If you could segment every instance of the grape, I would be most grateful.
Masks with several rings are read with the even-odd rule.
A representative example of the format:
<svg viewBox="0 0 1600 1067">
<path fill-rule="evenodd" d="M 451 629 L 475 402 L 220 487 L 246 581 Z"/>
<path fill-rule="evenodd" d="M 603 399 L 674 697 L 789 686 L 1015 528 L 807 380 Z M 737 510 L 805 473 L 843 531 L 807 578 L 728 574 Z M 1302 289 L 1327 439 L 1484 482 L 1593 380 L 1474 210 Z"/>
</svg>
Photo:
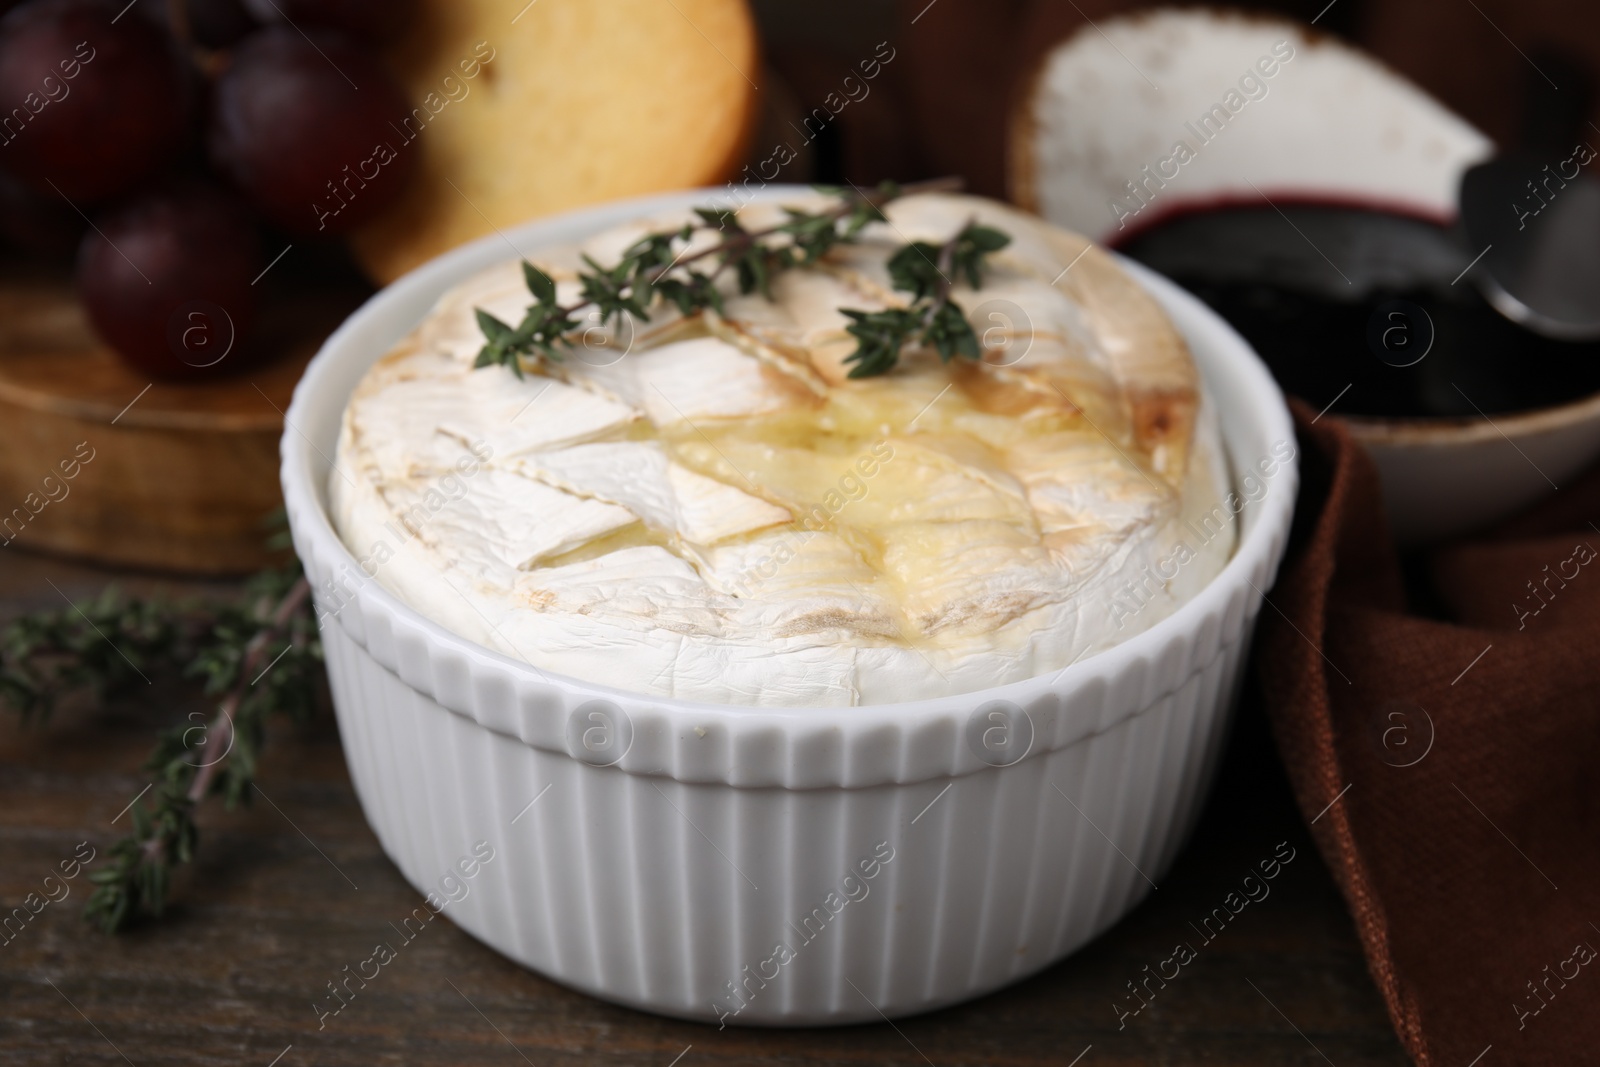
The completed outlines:
<svg viewBox="0 0 1600 1067">
<path fill-rule="evenodd" d="M 317 26 L 343 31 L 362 40 L 379 41 L 391 38 L 409 22 L 415 3 L 410 0 L 243 0 L 262 22 L 282 20 L 301 27 Z"/>
<path fill-rule="evenodd" d="M 77 271 L 78 289 L 96 332 L 130 364 L 156 377 L 196 377 L 213 368 L 233 369 L 240 362 L 237 341 L 251 323 L 254 301 L 253 281 L 259 269 L 259 240 L 248 210 L 235 194 L 194 178 L 180 178 L 143 193 L 97 219 L 100 232 L 87 232 L 80 247 Z"/>
<path fill-rule="evenodd" d="M 288 27 L 268 27 L 247 38 L 217 84 L 209 136 L 212 159 L 270 220 L 294 235 L 343 234 L 378 214 L 397 197 L 417 162 L 417 149 L 407 143 L 403 123 L 409 113 L 403 94 L 379 63 L 344 36 L 321 30 L 308 30 L 309 38 Z"/>
<path fill-rule="evenodd" d="M 43 193 L 66 195 L 81 205 L 128 189 L 169 161 L 185 137 L 192 109 L 193 85 L 185 62 L 161 31 L 138 17 L 121 18 L 113 24 L 118 9 L 100 0 L 35 0 L 11 11 L 0 22 L 0 108 L 10 109 L 0 116 L 0 165 Z"/>
</svg>

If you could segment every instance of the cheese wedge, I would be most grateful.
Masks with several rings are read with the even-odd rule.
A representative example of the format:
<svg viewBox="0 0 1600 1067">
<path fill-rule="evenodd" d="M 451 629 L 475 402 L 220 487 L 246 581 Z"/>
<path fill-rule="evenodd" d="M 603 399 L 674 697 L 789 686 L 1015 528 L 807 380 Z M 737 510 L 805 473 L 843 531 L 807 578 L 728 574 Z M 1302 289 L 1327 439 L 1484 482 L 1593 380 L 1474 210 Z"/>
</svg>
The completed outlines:
<svg viewBox="0 0 1600 1067">
<path fill-rule="evenodd" d="M 1017 95 L 1007 140 L 1011 198 L 1053 222 L 1107 242 L 1121 242 L 1182 213 L 1228 205 L 1260 206 L 1287 201 L 1355 205 L 1453 222 L 1462 172 L 1495 151 L 1490 139 L 1375 58 L 1298 21 L 1255 13 L 1169 8 L 1135 11 L 1082 24 L 1048 49 Z"/>
<path fill-rule="evenodd" d="M 810 269 L 780 275 L 771 300 L 724 285 L 724 309 L 685 318 L 657 301 L 647 321 L 597 324 L 567 360 L 528 362 L 526 377 L 471 365 L 482 340 L 471 312 L 478 306 L 514 323 L 529 300 L 515 262 L 485 271 L 446 294 L 414 333 L 370 369 L 347 407 L 330 494 L 337 528 L 358 558 L 378 558 L 376 578 L 441 625 L 538 667 L 641 693 L 751 706 L 885 704 L 989 687 L 1060 669 L 1156 623 L 1212 579 L 1232 553 L 1236 525 L 1220 438 L 1187 348 L 1156 303 L 1098 247 L 1005 206 L 971 197 L 924 195 L 891 203 L 887 218 Z M 979 331 L 985 358 L 942 363 L 934 353 L 909 349 L 889 375 L 850 381 L 844 360 L 855 347 L 840 309 L 904 306 L 885 263 L 906 240 L 942 241 L 974 219 L 1007 232 L 1013 243 L 990 258 L 982 286 L 951 291 Z M 609 264 L 638 236 L 680 219 L 642 220 L 535 257 L 566 294 L 583 253 Z M 755 229 L 777 215 L 771 204 L 745 209 L 741 223 Z"/>
</svg>

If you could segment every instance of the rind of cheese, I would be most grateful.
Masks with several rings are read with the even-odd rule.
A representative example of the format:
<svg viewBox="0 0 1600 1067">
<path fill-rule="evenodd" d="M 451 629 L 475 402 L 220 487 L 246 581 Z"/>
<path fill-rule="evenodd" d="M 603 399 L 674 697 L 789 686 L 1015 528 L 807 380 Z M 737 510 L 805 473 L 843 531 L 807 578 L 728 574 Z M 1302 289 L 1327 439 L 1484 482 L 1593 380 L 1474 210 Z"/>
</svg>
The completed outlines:
<svg viewBox="0 0 1600 1067">
<path fill-rule="evenodd" d="M 581 347 L 547 371 L 550 375 L 599 395 L 631 406 L 656 425 L 690 424 L 696 421 L 749 417 L 780 412 L 797 401 L 814 401 L 806 385 L 751 358 L 732 344 L 706 335 L 674 341 L 666 340 L 657 347 L 601 346 Z M 694 332 L 686 328 L 674 332 Z"/>
<path fill-rule="evenodd" d="M 401 378 L 379 388 L 359 388 L 350 403 L 350 423 L 358 429 L 357 449 L 387 478 L 426 473 L 452 466 L 470 445 L 480 445 L 492 456 L 507 457 L 582 440 L 624 427 L 638 416 L 631 407 L 553 379 L 530 376 L 520 379 L 501 366 L 464 374 Z"/>
<path fill-rule="evenodd" d="M 616 503 L 654 528 L 671 531 L 690 544 L 708 546 L 741 534 L 792 521 L 790 512 L 674 462 L 658 442 L 628 441 L 584 444 L 553 452 L 542 452 L 520 459 L 519 470 L 581 499 Z"/>
<path fill-rule="evenodd" d="M 569 500 L 563 492 L 511 471 L 491 468 L 477 473 L 470 482 L 455 474 L 420 482 L 410 481 L 392 485 L 382 494 L 409 532 L 437 553 L 442 562 L 500 587 L 515 578 L 515 573 L 546 558 L 559 555 L 637 521 L 636 516 L 625 508 L 593 499 Z"/>
<path fill-rule="evenodd" d="M 331 495 L 336 525 L 358 556 L 393 538 L 375 577 L 440 624 L 537 666 L 644 693 L 757 706 L 884 703 L 994 686 L 1065 666 L 1157 622 L 1213 577 L 1232 550 L 1232 525 L 1194 545 L 1193 520 L 1214 515 L 1228 485 L 1219 439 L 1186 348 L 1156 304 L 1102 252 L 1001 205 L 965 197 L 909 197 L 813 268 L 779 275 L 769 300 L 722 279 L 723 309 L 686 318 L 657 300 L 647 321 L 594 322 L 566 360 L 526 364 L 522 379 L 501 367 L 474 370 L 477 307 L 514 322 L 529 299 L 515 263 L 480 273 L 443 297 L 420 327 L 365 377 L 347 408 Z M 885 262 L 907 238 L 940 242 L 975 218 L 1013 236 L 977 290 L 960 283 L 951 292 L 973 318 L 985 356 L 944 364 L 932 352 L 908 351 L 890 375 L 850 381 L 844 359 L 854 347 L 839 309 L 903 305 Z M 645 234 L 682 224 L 676 216 L 624 225 L 536 259 L 572 303 L 583 256 L 607 264 Z M 783 218 L 772 204 L 741 211 L 746 230 Z"/>
</svg>

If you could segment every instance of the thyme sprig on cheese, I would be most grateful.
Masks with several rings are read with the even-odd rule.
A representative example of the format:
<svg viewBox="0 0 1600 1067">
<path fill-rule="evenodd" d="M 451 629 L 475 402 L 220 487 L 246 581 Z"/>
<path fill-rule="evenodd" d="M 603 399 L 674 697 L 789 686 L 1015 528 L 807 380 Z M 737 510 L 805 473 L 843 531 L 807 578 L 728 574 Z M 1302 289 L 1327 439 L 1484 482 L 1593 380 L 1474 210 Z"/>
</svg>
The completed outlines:
<svg viewBox="0 0 1600 1067">
<path fill-rule="evenodd" d="M 972 288 L 980 287 L 983 257 L 1008 245 L 1011 238 L 998 230 L 971 222 L 942 245 L 914 241 L 898 250 L 886 263 L 894 288 L 914 294 L 911 306 L 868 312 L 852 309 L 839 309 L 853 321 L 846 331 L 857 339 L 858 347 L 844 362 L 855 364 L 849 376 L 857 379 L 885 373 L 895 365 L 903 348 L 911 343 L 934 348 L 945 363 L 957 354 L 977 361 L 983 355 L 975 333 L 962 308 L 949 297 L 954 275 L 965 276 Z"/>
<path fill-rule="evenodd" d="M 836 245 L 855 242 L 868 223 L 885 220 L 882 206 L 904 195 L 953 189 L 960 183 L 944 179 L 902 187 L 884 181 L 872 193 L 831 189 L 841 203 L 820 213 L 785 208 L 786 221 L 762 230 L 745 230 L 732 208 L 696 208 L 697 223 L 644 236 L 629 246 L 615 265 L 605 268 L 585 255 L 588 270 L 579 274 L 581 300 L 561 305 L 554 279 L 527 260 L 522 263 L 525 284 L 534 299 L 515 328 L 480 308 L 474 314 L 485 340 L 474 366 L 504 365 L 521 378 L 524 355 L 560 361 L 584 325 L 579 312 L 597 314 L 602 325 L 627 315 L 649 322 L 649 306 L 657 293 L 686 316 L 707 309 L 722 313 L 722 297 L 716 283 L 723 271 L 734 271 L 740 294 L 758 293 L 770 300 L 772 279 L 783 270 L 813 267 Z M 976 360 L 982 356 L 977 337 L 960 306 L 949 295 L 955 278 L 964 276 L 974 289 L 980 284 L 984 256 L 1005 247 L 1011 239 L 1001 231 L 971 222 L 941 245 L 915 241 L 899 249 L 887 263 L 894 288 L 913 294 L 910 306 L 872 311 L 840 309 L 852 322 L 846 329 L 857 341 L 850 378 L 863 378 L 888 372 L 908 344 L 934 348 L 945 362 L 957 355 Z M 686 255 L 673 247 L 708 229 L 726 235 L 719 243 Z M 696 270 L 694 264 L 714 260 L 710 270 Z"/>
</svg>

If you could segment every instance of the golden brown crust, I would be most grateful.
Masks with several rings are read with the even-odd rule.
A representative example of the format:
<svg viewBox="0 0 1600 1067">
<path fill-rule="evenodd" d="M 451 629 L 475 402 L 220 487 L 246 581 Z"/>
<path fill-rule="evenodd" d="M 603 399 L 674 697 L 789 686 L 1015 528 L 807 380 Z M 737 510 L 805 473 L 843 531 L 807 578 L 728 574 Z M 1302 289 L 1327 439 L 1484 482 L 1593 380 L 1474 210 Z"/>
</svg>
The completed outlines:
<svg viewBox="0 0 1600 1067">
<path fill-rule="evenodd" d="M 1111 357 L 1132 413 L 1135 442 L 1157 472 L 1173 486 L 1183 483 L 1200 400 L 1200 377 L 1186 343 L 1158 303 L 1102 249 L 1077 234 L 1041 224 L 1047 239 L 1066 263 L 1075 263 L 1056 284 L 1085 309 L 1102 344 Z"/>
<path fill-rule="evenodd" d="M 1127 407 L 1127 431 L 1147 466 L 1175 488 L 1184 483 L 1200 398 L 1200 377 L 1187 345 L 1157 301 L 1118 264 L 1112 255 L 1087 238 L 1005 205 L 972 196 L 926 197 L 935 212 L 953 221 L 976 217 L 1012 234 L 1014 243 L 997 257 L 1054 285 L 1082 309 L 1101 348 L 1110 359 L 1117 388 Z M 1113 442 L 1128 440 L 1121 425 L 1098 423 L 1096 428 Z M 1025 364 L 1012 369 L 1048 381 L 1054 380 L 1046 368 L 1034 369 Z"/>
<path fill-rule="evenodd" d="M 1006 382 L 993 388 L 969 383 L 963 388 L 981 402 L 1018 412 L 1040 408 L 1074 410 L 1117 447 L 1136 453 L 1144 466 L 1175 488 L 1184 483 L 1200 399 L 1200 380 L 1187 345 L 1158 303 L 1104 250 L 1084 238 L 1002 203 L 972 196 L 933 194 L 899 201 L 888 209 L 896 235 L 903 239 L 939 240 L 973 219 L 1010 233 L 1013 241 L 992 260 L 1004 272 L 1020 272 L 1060 291 L 1078 308 L 1101 356 L 1074 350 L 1082 344 L 1058 323 L 1030 329 L 1034 343 L 1053 347 L 1052 356 L 982 367 L 981 372 Z M 841 359 L 852 347 L 845 342 L 820 354 Z M 1024 390 L 1036 389 L 1042 400 L 1030 400 Z M 829 368 L 818 365 L 830 382 Z"/>
</svg>

